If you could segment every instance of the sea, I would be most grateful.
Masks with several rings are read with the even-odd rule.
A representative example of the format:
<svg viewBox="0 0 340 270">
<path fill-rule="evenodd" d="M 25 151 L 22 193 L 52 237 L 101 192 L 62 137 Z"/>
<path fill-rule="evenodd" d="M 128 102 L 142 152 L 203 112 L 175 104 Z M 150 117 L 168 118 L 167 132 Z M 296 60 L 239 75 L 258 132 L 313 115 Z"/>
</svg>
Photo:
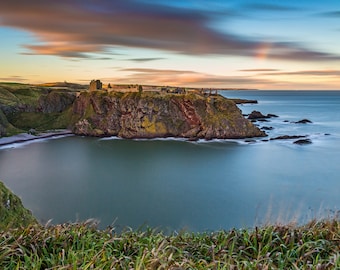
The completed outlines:
<svg viewBox="0 0 340 270">
<path fill-rule="evenodd" d="M 223 96 L 231 98 L 256 99 L 259 103 L 238 105 L 243 114 L 247 115 L 255 110 L 265 115 L 273 113 L 277 116 L 253 123 L 266 130 L 268 137 L 234 140 L 189 141 L 184 139 L 125 140 L 116 137 L 104 138 L 95 138 L 76 136 L 67 136 L 4 146 L 0 148 L 0 178 L 22 201 L 26 208 L 30 209 L 42 224 L 50 223 L 79 222 L 95 220 L 100 228 L 109 228 L 119 231 L 127 229 L 140 229 L 151 227 L 166 231 L 185 231 L 195 232 L 225 230 L 236 228 L 249 228 L 269 224 L 304 224 L 313 219 L 331 218 L 339 215 L 340 201 L 340 91 L 274 91 L 252 90 L 229 90 L 218 92 Z M 311 144 L 295 144 L 296 139 L 270 140 L 283 135 L 307 136 Z M 295 123 L 306 118 L 312 123 Z"/>
</svg>

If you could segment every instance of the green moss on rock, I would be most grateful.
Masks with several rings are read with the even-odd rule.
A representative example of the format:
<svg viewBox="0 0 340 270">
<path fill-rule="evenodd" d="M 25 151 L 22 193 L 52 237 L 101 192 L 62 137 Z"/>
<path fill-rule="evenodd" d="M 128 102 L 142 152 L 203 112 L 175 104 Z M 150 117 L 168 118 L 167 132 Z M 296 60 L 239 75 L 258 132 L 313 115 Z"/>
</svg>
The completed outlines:
<svg viewBox="0 0 340 270">
<path fill-rule="evenodd" d="M 128 92 L 123 94 L 94 92 L 81 93 L 74 103 L 73 110 L 74 114 L 78 117 L 77 123 L 73 126 L 73 130 L 76 134 L 98 136 L 113 136 L 118 135 L 125 138 L 181 137 L 194 138 L 204 138 L 208 139 L 217 138 L 223 139 L 234 138 L 260 137 L 266 135 L 264 133 L 242 116 L 241 112 L 233 101 L 227 99 L 221 96 L 207 97 L 195 93 L 183 94 L 175 94 L 152 92 Z"/>
<path fill-rule="evenodd" d="M 2 230 L 10 228 L 14 228 L 27 226 L 30 224 L 37 224 L 37 220 L 33 216 L 30 211 L 25 208 L 24 207 L 19 197 L 14 194 L 0 181 L 0 229 Z"/>
<path fill-rule="evenodd" d="M 10 123 L 9 123 L 7 118 L 1 109 L 0 110 L 0 137 L 10 136 L 18 133 L 22 131 L 21 130 L 15 127 Z"/>
</svg>

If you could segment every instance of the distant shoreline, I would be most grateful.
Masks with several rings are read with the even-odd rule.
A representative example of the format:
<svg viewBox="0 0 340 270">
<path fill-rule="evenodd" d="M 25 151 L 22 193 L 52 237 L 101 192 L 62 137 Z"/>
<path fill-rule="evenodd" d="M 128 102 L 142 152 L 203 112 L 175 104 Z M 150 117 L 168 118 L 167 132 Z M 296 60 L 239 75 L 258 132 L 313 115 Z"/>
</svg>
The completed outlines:
<svg viewBox="0 0 340 270">
<path fill-rule="evenodd" d="M 0 137 L 0 147 L 17 143 L 22 143 L 30 141 L 55 137 L 59 136 L 72 135 L 74 134 L 69 130 L 60 130 L 58 131 L 44 132 L 37 135 L 27 134 L 29 133 L 23 133 L 7 137 Z"/>
</svg>

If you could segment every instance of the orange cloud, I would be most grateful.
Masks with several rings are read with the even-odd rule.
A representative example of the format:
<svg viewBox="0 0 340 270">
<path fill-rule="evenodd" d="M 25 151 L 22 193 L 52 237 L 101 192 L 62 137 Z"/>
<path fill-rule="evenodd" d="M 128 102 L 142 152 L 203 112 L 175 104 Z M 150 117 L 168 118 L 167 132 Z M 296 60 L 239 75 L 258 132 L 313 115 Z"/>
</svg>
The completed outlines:
<svg viewBox="0 0 340 270">
<path fill-rule="evenodd" d="M 161 3 L 155 4 L 139 0 L 103 0 L 99 1 L 85 0 L 80 1 L 58 0 L 34 0 L 30 1 L 13 0 L 0 2 L 0 20 L 2 26 L 12 27 L 26 31 L 36 36 L 36 42 L 22 45 L 32 54 L 41 54 L 83 58 L 89 57 L 90 53 L 106 52 L 107 48 L 121 47 L 154 49 L 189 55 L 207 55 L 240 56 L 278 59 L 298 61 L 321 61 L 340 60 L 340 55 L 308 49 L 297 43 L 280 43 L 276 42 L 266 43 L 259 39 L 248 38 L 225 31 L 219 31 L 210 26 L 222 17 L 223 12 L 208 12 L 204 10 L 185 8 L 187 9 L 166 6 Z M 226 11 L 226 15 L 230 16 L 230 12 Z"/>
<path fill-rule="evenodd" d="M 120 70 L 121 74 L 113 78 L 101 78 L 105 81 L 119 81 L 119 83 L 135 84 L 136 83 L 143 82 L 143 84 L 158 85 L 187 86 L 185 87 L 223 87 L 238 88 L 242 87 L 247 88 L 262 88 L 265 84 L 269 84 L 274 81 L 255 78 L 247 76 L 220 76 L 204 73 L 196 72 L 185 70 L 149 69 L 151 68 L 129 68 Z"/>
<path fill-rule="evenodd" d="M 329 79 L 329 77 L 324 77 L 328 83 L 327 85 L 323 79 L 313 79 L 303 80 L 297 76 L 294 78 L 286 78 L 280 74 L 285 72 L 273 72 L 271 78 L 265 78 L 257 74 L 253 76 L 232 76 L 214 75 L 206 73 L 196 72 L 185 70 L 159 69 L 144 68 L 129 68 L 115 71 L 115 77 L 99 78 L 106 82 L 111 82 L 125 84 L 133 84 L 140 83 L 150 85 L 164 85 L 190 87 L 196 87 L 200 88 L 204 87 L 227 88 L 233 88 L 237 89 L 241 88 L 256 89 L 267 89 L 271 90 L 280 89 L 303 89 L 314 90 L 327 89 L 331 90 L 338 89 L 340 84 L 340 79 L 336 78 Z M 307 74 L 308 74 L 308 71 L 300 71 Z M 316 72 L 318 71 L 310 71 L 310 73 Z"/>
</svg>

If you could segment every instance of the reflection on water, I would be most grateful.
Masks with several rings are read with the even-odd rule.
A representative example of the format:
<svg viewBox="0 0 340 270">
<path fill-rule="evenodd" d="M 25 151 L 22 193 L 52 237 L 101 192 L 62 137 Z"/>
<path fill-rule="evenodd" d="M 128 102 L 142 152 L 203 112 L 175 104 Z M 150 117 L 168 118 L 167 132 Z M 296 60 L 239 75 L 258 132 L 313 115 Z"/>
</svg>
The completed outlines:
<svg viewBox="0 0 340 270">
<path fill-rule="evenodd" d="M 114 226 L 121 228 L 127 226 L 136 228 L 144 224 L 152 226 L 179 230 L 183 228 L 196 231 L 222 229 L 248 226 L 273 220 L 285 221 L 293 219 L 297 216 L 302 221 L 325 212 L 325 209 L 338 209 L 340 205 L 338 173 L 338 158 L 340 153 L 339 130 L 328 124 L 339 119 L 325 113 L 321 116 L 311 116 L 312 120 L 318 122 L 318 117 L 326 118 L 330 120 L 308 126 L 304 131 L 314 136 L 312 145 L 298 146 L 286 141 L 274 141 L 251 144 L 229 141 L 192 142 L 168 140 L 135 141 L 131 140 L 70 137 L 28 144 L 20 148 L 0 150 L 0 179 L 22 198 L 25 205 L 43 222 L 52 219 L 54 223 L 98 218 L 102 228 L 115 222 Z M 274 134 L 280 134 L 283 118 L 279 117 L 269 124 L 275 126 Z M 243 106 L 247 111 L 255 108 L 266 109 L 268 105 Z M 274 113 L 280 115 L 271 104 L 270 110 L 263 113 Z M 326 136 L 322 133 L 332 130 L 332 135 Z M 299 126 L 297 132 L 304 128 Z"/>
</svg>

